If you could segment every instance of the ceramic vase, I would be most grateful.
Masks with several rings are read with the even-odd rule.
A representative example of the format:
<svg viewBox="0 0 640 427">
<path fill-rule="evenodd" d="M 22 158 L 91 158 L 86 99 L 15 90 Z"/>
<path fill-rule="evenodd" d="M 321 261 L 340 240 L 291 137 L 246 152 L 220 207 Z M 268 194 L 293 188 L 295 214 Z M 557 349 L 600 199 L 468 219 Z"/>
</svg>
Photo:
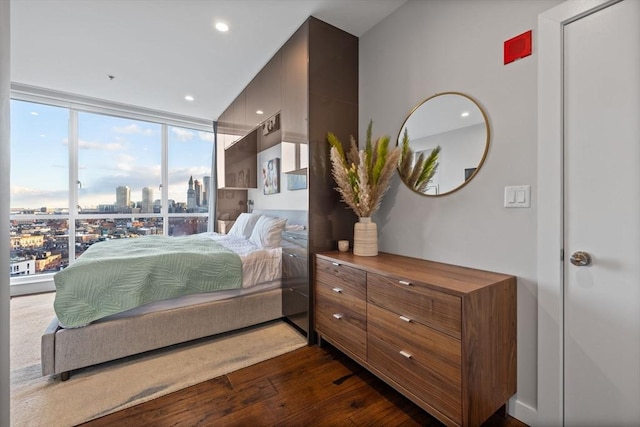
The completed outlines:
<svg viewBox="0 0 640 427">
<path fill-rule="evenodd" d="M 354 226 L 354 237 L 353 254 L 359 256 L 376 256 L 378 252 L 377 225 L 372 221 L 370 217 L 360 217 L 358 222 Z"/>
</svg>

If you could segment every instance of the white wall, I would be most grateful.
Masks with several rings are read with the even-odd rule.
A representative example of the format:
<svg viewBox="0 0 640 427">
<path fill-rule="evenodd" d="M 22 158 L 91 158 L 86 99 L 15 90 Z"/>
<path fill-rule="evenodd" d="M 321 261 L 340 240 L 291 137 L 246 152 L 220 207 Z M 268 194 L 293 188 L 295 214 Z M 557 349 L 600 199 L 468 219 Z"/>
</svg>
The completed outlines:
<svg viewBox="0 0 640 427">
<path fill-rule="evenodd" d="M 0 1 L 0 204 L 2 211 L 0 218 L 0 242 L 9 242 L 9 206 L 10 154 L 9 133 L 10 69 L 9 65 L 10 57 L 10 1 Z M 9 256 L 9 248 L 6 243 L 0 245 L 0 426 L 5 427 L 10 426 L 10 375 L 9 303 L 10 299 L 9 292 L 9 279 L 10 275 Z"/>
<path fill-rule="evenodd" d="M 374 136 L 388 134 L 395 140 L 408 112 L 422 100 L 437 93 L 451 91 L 462 92 L 476 99 L 487 113 L 491 134 L 490 149 L 483 167 L 472 181 L 458 192 L 436 198 L 420 196 L 405 188 L 396 177 L 375 219 L 378 224 L 380 250 L 411 256 L 511 274 L 518 276 L 518 392 L 510 407 L 510 413 L 530 424 L 535 424 L 537 397 L 537 328 L 536 226 L 537 136 L 537 64 L 536 27 L 538 14 L 559 4 L 561 0 L 486 0 L 476 1 L 454 0 L 410 1 L 360 38 L 360 140 L 364 141 L 366 126 L 372 118 Z M 503 42 L 533 28 L 533 55 L 503 66 Z M 532 184 L 532 207 L 527 209 L 507 209 L 503 207 L 504 186 Z"/>
</svg>

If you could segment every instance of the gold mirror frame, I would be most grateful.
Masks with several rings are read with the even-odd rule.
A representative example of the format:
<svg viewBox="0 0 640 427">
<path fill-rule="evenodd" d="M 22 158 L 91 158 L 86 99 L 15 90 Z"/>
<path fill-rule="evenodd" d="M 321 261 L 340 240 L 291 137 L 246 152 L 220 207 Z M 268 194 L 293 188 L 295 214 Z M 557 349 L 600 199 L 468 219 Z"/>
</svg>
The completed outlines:
<svg viewBox="0 0 640 427">
<path fill-rule="evenodd" d="M 411 110 L 401 127 L 397 140 L 397 146 L 401 148 L 405 129 L 408 131 L 409 146 L 417 140 L 422 144 L 427 144 L 431 143 L 432 147 L 418 147 L 422 150 L 411 149 L 416 153 L 430 151 L 438 146 L 442 147 L 438 159 L 438 167 L 434 176 L 425 192 L 418 191 L 406 182 L 401 175 L 401 179 L 409 189 L 424 196 L 437 197 L 450 194 L 461 189 L 476 176 L 483 164 L 488 153 L 490 140 L 490 129 L 486 113 L 476 100 L 465 94 L 458 92 L 442 92 L 434 95 L 422 101 Z M 457 162 L 467 162 L 466 166 L 455 172 L 460 174 L 460 179 L 451 178 L 441 187 L 439 180 L 444 180 L 439 174 L 443 165 L 447 165 L 447 156 L 457 155 L 451 148 L 451 144 L 455 144 L 454 138 L 463 136 L 454 134 L 453 132 L 461 134 L 475 134 L 465 136 L 469 138 L 467 148 L 472 152 L 467 155 L 474 160 L 466 160 L 456 159 Z M 418 128 L 418 136 L 412 136 L 411 128 Z M 417 155 L 414 155 L 412 162 L 415 166 Z M 462 117 L 463 112 L 469 113 L 466 117 Z M 450 143 L 449 151 L 446 142 Z M 443 145 L 436 142 L 443 141 Z"/>
</svg>

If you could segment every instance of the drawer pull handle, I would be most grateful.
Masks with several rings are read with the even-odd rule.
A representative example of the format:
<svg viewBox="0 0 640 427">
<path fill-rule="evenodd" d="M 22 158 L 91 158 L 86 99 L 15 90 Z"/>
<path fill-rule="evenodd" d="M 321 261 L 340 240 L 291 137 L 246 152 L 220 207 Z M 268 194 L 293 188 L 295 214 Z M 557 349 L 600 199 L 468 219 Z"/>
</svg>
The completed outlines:
<svg viewBox="0 0 640 427">
<path fill-rule="evenodd" d="M 290 257 L 296 257 L 296 255 L 294 254 L 286 254 Z"/>
<path fill-rule="evenodd" d="M 342 319 L 343 315 L 339 313 L 335 313 L 334 312 L 333 317 L 339 320 Z"/>
<path fill-rule="evenodd" d="M 340 266 L 340 263 L 334 262 L 331 263 L 335 266 Z"/>
<path fill-rule="evenodd" d="M 399 316 L 400 320 L 404 321 L 408 323 L 412 321 L 411 320 L 409 317 L 404 316 L 400 315 L 402 316 Z"/>
<path fill-rule="evenodd" d="M 412 355 L 409 353 L 403 350 L 402 349 L 399 353 L 403 356 L 408 359 L 412 358 Z"/>
<path fill-rule="evenodd" d="M 411 284 L 412 283 L 407 281 L 401 280 L 399 280 L 399 283 L 403 285 L 410 286 Z"/>
<path fill-rule="evenodd" d="M 334 287 L 332 290 L 337 293 L 342 293 L 342 289 L 337 287 Z"/>
</svg>

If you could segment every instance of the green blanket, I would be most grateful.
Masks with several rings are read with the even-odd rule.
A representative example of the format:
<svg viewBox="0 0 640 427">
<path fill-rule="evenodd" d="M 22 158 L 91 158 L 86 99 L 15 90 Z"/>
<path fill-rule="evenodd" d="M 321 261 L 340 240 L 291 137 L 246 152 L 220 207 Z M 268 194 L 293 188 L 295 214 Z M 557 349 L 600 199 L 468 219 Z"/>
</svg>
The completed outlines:
<svg viewBox="0 0 640 427">
<path fill-rule="evenodd" d="M 72 264 L 54 275 L 56 290 L 54 308 L 60 324 L 67 328 L 80 327 L 106 316 L 128 310 L 147 303 L 185 295 L 228 289 L 236 289 L 242 287 L 242 262 L 237 254 L 204 236 L 192 235 L 179 237 L 149 236 L 108 241 L 94 244 Z"/>
</svg>

